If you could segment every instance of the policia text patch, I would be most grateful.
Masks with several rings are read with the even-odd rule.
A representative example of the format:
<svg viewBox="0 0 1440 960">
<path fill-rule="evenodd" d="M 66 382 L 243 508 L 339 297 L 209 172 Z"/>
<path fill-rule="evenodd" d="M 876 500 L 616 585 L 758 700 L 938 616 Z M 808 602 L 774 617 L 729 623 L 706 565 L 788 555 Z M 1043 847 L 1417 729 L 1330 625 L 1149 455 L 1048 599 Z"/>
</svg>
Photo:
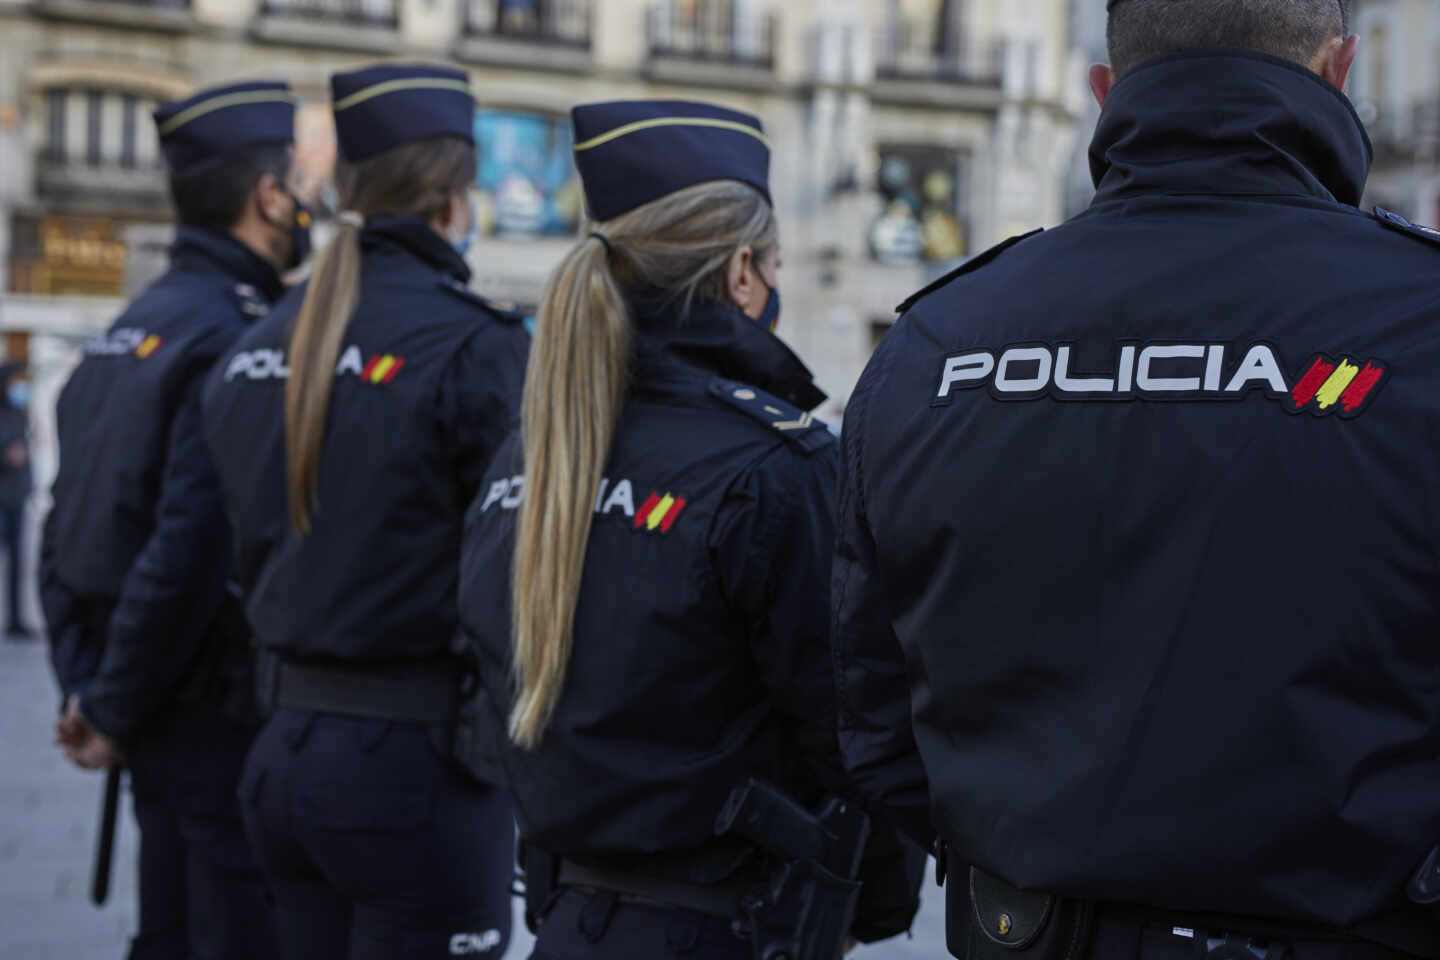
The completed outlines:
<svg viewBox="0 0 1440 960">
<path fill-rule="evenodd" d="M 949 405 L 959 391 L 986 388 L 995 399 L 1019 401 L 1048 397 L 1066 401 L 1164 400 L 1171 401 L 1235 401 L 1258 392 L 1280 403 L 1288 412 L 1351 418 L 1363 413 L 1374 400 L 1389 373 L 1389 365 L 1377 360 L 1322 353 L 1314 354 L 1293 374 L 1288 374 L 1276 346 L 1261 342 L 1242 347 L 1228 344 L 1169 341 L 1115 343 L 1112 364 L 1106 369 L 1076 369 L 1074 344 L 1020 343 L 997 350 L 973 349 L 944 357 L 932 405 Z"/>
</svg>

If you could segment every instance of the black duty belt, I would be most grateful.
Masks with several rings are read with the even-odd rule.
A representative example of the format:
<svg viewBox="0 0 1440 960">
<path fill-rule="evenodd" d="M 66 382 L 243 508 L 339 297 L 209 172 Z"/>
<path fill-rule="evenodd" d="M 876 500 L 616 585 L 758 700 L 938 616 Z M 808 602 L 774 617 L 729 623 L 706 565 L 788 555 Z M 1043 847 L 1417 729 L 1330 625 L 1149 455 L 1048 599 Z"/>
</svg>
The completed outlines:
<svg viewBox="0 0 1440 960">
<path fill-rule="evenodd" d="M 740 899 L 747 891 L 737 884 L 729 883 L 706 885 L 673 882 L 612 870 L 587 867 L 568 860 L 561 860 L 557 885 L 604 890 L 620 895 L 622 900 L 656 906 L 684 908 L 731 921 L 739 915 Z"/>
<path fill-rule="evenodd" d="M 384 664 L 308 664 L 285 662 L 279 664 L 275 681 L 275 702 L 277 706 L 332 714 L 435 726 L 450 726 L 454 721 L 458 702 L 461 670 L 455 661 L 425 661 L 412 663 Z"/>
</svg>

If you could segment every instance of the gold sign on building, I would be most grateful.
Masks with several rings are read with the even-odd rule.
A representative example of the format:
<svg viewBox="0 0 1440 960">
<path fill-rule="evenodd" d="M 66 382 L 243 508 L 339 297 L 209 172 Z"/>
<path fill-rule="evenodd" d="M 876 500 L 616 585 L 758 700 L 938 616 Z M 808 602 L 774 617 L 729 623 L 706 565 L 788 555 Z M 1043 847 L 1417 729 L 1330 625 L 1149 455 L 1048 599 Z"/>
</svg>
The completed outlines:
<svg viewBox="0 0 1440 960">
<path fill-rule="evenodd" d="M 17 223 L 16 255 L 12 263 L 12 288 L 19 293 L 55 295 L 122 296 L 125 288 L 126 246 L 120 238 L 118 225 L 110 219 L 55 216 L 27 224 Z M 35 232 L 27 238 L 27 226 Z"/>
</svg>

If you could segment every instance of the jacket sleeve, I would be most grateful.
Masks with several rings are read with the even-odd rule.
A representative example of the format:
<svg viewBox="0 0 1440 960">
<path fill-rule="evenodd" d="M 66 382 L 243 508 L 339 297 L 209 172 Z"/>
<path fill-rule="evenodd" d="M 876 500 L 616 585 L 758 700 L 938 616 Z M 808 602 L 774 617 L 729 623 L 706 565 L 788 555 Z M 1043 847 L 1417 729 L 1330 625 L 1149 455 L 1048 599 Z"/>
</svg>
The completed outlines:
<svg viewBox="0 0 1440 960">
<path fill-rule="evenodd" d="M 202 377 L 193 378 L 169 431 L 168 451 L 154 530 L 128 574 L 110 624 L 99 673 L 82 692 L 82 712 L 97 729 L 123 744 L 131 739 L 148 718 L 173 699 L 200 655 L 224 596 L 230 549 L 230 540 L 217 477 L 205 446 L 201 398 Z"/>
<path fill-rule="evenodd" d="M 39 596 L 48 636 L 51 662 L 63 700 L 80 688 L 98 670 L 103 638 L 96 635 L 87 622 L 85 609 L 79 598 L 62 582 L 57 569 L 52 529 L 55 506 L 43 525 L 39 563 Z"/>
<path fill-rule="evenodd" d="M 517 423 L 530 338 L 518 324 L 493 323 L 467 339 L 442 377 L 437 398 L 437 419 L 448 448 L 454 451 L 455 470 L 466 507 L 480 489 L 486 470 L 501 444 Z"/>
<path fill-rule="evenodd" d="M 836 702 L 830 654 L 828 570 L 834 547 L 836 449 L 831 445 L 804 459 L 784 447 L 750 471 L 732 488 L 716 520 L 711 545 L 714 567 L 728 601 L 746 619 L 750 650 L 783 728 L 785 747 L 819 792 L 850 795 L 836 737 Z M 874 818 L 861 870 L 864 889 L 852 931 L 863 943 L 881 940 L 907 931 L 918 908 L 923 852 L 912 849 L 882 816 Z M 789 782 L 783 785 L 801 794 L 817 792 Z"/>
<path fill-rule="evenodd" d="M 906 834 L 927 850 L 933 845 L 934 833 L 929 814 L 928 783 L 915 741 L 911 720 L 910 679 L 904 654 L 893 627 L 864 500 L 864 450 L 867 394 L 879 377 L 884 358 L 883 344 L 851 397 L 842 442 L 838 505 L 838 526 L 832 581 L 834 676 L 839 704 L 839 742 L 848 773 L 874 809 L 887 811 Z"/>
</svg>

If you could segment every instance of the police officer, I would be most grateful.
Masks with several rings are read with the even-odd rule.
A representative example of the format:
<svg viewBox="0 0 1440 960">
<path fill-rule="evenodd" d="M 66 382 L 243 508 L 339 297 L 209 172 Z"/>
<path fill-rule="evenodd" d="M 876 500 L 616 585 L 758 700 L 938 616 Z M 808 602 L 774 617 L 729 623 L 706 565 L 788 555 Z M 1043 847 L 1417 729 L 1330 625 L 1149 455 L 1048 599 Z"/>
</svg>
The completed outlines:
<svg viewBox="0 0 1440 960">
<path fill-rule="evenodd" d="M 437 67 L 390 65 L 334 75 L 331 86 L 339 146 L 337 231 L 306 287 L 254 328 L 216 369 L 206 392 L 207 427 L 237 537 L 250 620 L 263 647 L 281 659 L 271 695 L 277 708 L 255 744 L 240 788 L 247 826 L 275 896 L 286 958 L 389 958 L 503 954 L 508 941 L 514 829 L 508 798 L 449 759 L 463 663 L 453 654 L 461 518 L 517 408 L 529 338 L 516 318 L 500 313 L 469 292 L 461 248 L 474 228 L 469 193 L 477 165 L 471 130 L 475 107 L 463 72 Z"/>
<path fill-rule="evenodd" d="M 779 318 L 779 247 L 768 182 L 769 146 L 757 118 L 707 104 L 663 101 L 595 104 L 574 109 L 575 154 L 593 226 L 554 273 L 539 312 L 519 431 L 508 440 L 467 520 L 461 588 L 461 620 L 480 657 L 480 707 L 516 800 L 530 886 L 559 887 L 548 899 L 531 895 L 532 913 L 540 915 L 536 958 L 745 957 L 752 949 L 731 930 L 739 899 L 767 874 L 764 855 L 746 840 L 715 836 L 716 818 L 732 789 L 752 776 L 771 780 L 806 804 L 840 781 L 828 648 L 827 573 L 833 538 L 834 442 L 827 428 L 805 412 L 825 399 L 801 361 L 771 332 Z M 864 874 L 874 881 L 852 933 L 867 942 L 906 930 L 917 906 L 918 862 L 882 829 Z"/>
<path fill-rule="evenodd" d="M 57 412 L 60 460 L 42 552 L 42 597 L 57 675 L 69 702 L 57 733 L 70 758 L 83 767 L 102 768 L 128 762 L 140 832 L 140 927 L 130 957 L 254 957 L 274 953 L 273 931 L 260 872 L 248 850 L 234 796 L 241 765 L 257 725 L 248 638 L 228 564 L 228 534 L 214 471 L 204 447 L 199 390 L 205 371 L 282 291 L 280 273 L 306 254 L 308 216 L 290 188 L 295 99 L 284 83 L 254 82 L 210 89 L 155 112 L 179 226 L 168 271 L 142 294 L 106 333 L 86 344 L 84 358 L 61 393 Z"/>
<path fill-rule="evenodd" d="M 1089 211 L 1055 230 L 1005 242 L 907 303 L 848 403 L 835 584 L 843 749 L 854 773 L 901 812 L 918 838 L 936 832 L 947 848 L 952 951 L 1037 937 L 1039 924 L 1006 905 L 1071 898 L 1044 915 L 1096 957 L 1440 957 L 1436 915 L 1406 900 L 1407 879 L 1440 836 L 1435 561 L 1436 428 L 1440 426 L 1440 237 L 1386 211 L 1359 211 L 1372 148 L 1343 88 L 1357 49 L 1336 0 L 1119 0 L 1109 6 L 1110 65 L 1091 69 L 1103 108 L 1090 156 L 1098 192 Z"/>
</svg>

